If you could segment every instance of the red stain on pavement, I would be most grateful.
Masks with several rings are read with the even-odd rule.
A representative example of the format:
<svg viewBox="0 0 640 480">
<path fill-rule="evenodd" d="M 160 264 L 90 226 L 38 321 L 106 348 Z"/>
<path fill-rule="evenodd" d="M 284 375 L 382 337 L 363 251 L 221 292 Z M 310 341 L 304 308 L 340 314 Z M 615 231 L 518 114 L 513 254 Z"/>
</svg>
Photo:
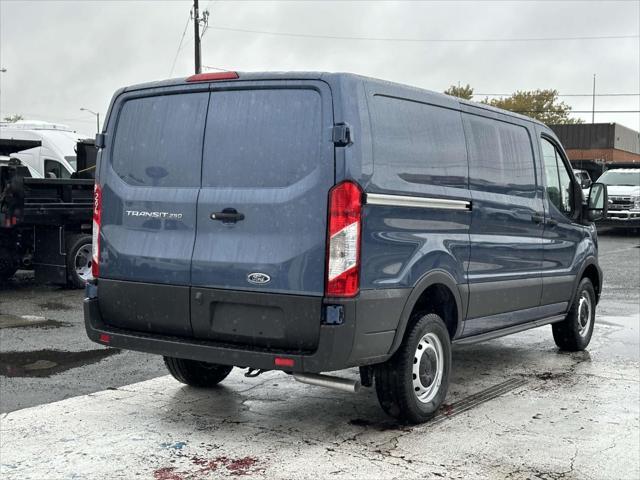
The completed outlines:
<svg viewBox="0 0 640 480">
<path fill-rule="evenodd" d="M 233 475 L 245 475 L 254 473 L 258 473 L 252 468 L 259 462 L 256 458 L 250 457 L 245 457 L 238 459 L 234 460 L 226 466 L 227 470 L 231 471 Z"/>
<path fill-rule="evenodd" d="M 259 460 L 253 457 L 245 457 L 234 459 L 224 456 L 220 456 L 210 460 L 202 457 L 195 456 L 191 458 L 193 464 L 201 467 L 198 471 L 199 474 L 206 474 L 217 470 L 223 467 L 227 470 L 228 474 L 234 476 L 242 476 L 252 474 L 258 474 L 263 472 L 264 468 L 258 466 Z"/>
<path fill-rule="evenodd" d="M 265 468 L 260 466 L 260 462 L 257 458 L 249 456 L 235 459 L 224 456 L 219 456 L 213 459 L 196 456 L 190 458 L 192 464 L 198 468 L 194 471 L 176 471 L 176 467 L 167 467 L 155 470 L 153 474 L 154 480 L 187 480 L 208 479 L 213 472 L 217 472 L 216 478 L 221 475 L 232 476 L 258 475 L 264 473 Z"/>
<path fill-rule="evenodd" d="M 166 467 L 164 468 L 158 469 L 153 472 L 154 480 L 184 480 L 182 474 L 175 472 L 175 467 Z"/>
</svg>

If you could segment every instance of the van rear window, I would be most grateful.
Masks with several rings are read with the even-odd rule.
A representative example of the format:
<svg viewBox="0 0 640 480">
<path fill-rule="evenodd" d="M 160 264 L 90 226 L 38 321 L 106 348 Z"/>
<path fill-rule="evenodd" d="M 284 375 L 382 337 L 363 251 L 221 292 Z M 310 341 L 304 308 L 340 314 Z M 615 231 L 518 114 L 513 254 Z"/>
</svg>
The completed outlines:
<svg viewBox="0 0 640 480">
<path fill-rule="evenodd" d="M 209 92 L 203 92 L 138 98 L 126 101 L 121 109 L 117 125 L 112 156 L 112 166 L 116 173 L 127 183 L 137 186 L 180 187 L 200 187 L 202 140 Z"/>
<path fill-rule="evenodd" d="M 268 188 L 289 186 L 310 174 L 319 167 L 319 157 L 321 141 L 321 97 L 315 90 L 303 89 L 273 89 L 269 90 L 241 90 L 212 92 L 206 128 L 203 160 L 202 187 Z"/>
<path fill-rule="evenodd" d="M 375 95 L 373 103 L 374 137 L 373 143 L 375 169 L 383 185 L 387 188 L 406 189 L 406 183 L 423 184 L 463 188 L 467 187 L 468 166 L 463 127 L 460 112 L 415 101 Z"/>
</svg>

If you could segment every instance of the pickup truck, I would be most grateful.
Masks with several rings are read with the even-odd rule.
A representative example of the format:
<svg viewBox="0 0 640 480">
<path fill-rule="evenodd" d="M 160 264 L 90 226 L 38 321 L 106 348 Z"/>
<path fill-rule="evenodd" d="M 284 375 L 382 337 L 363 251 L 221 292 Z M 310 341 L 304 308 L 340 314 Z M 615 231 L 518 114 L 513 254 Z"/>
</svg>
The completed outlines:
<svg viewBox="0 0 640 480">
<path fill-rule="evenodd" d="M 606 217 L 597 222 L 597 226 L 619 228 L 640 229 L 640 168 L 616 168 L 606 171 L 597 181 L 607 185 L 609 194 L 608 199 L 608 212 Z"/>
</svg>

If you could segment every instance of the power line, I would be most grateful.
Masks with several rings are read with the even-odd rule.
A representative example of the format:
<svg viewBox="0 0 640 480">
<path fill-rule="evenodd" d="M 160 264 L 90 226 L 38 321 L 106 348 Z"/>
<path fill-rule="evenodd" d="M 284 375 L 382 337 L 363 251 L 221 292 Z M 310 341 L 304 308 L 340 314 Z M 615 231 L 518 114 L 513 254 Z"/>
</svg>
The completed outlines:
<svg viewBox="0 0 640 480">
<path fill-rule="evenodd" d="M 182 44 L 184 40 L 187 29 L 189 25 L 191 18 L 191 14 L 188 18 L 183 31 L 174 59 L 172 64 L 171 71 L 169 75 L 169 77 L 171 77 L 173 73 L 177 59 L 181 50 Z"/>
<path fill-rule="evenodd" d="M 192 40 L 193 40 L 193 36 L 191 33 L 188 38 L 187 36 L 187 41 L 183 42 L 183 44 L 179 49 L 178 51 L 181 51 L 189 45 L 190 45 Z"/>
<path fill-rule="evenodd" d="M 598 40 L 621 39 L 631 39 L 640 38 L 640 35 L 635 34 L 631 35 L 617 35 L 558 37 L 540 37 L 518 38 L 476 38 L 462 39 L 426 38 L 407 38 L 385 37 L 364 37 L 312 34 L 244 29 L 220 26 L 210 26 L 215 30 L 278 36 L 325 39 L 342 40 L 371 41 L 406 42 L 417 43 L 452 43 L 475 42 L 483 42 L 487 43 L 496 42 L 521 42 L 544 41 Z"/>
<path fill-rule="evenodd" d="M 219 67 L 204 65 L 201 67 L 212 70 L 216 70 L 226 72 L 231 72 L 232 70 L 227 69 Z"/>
</svg>

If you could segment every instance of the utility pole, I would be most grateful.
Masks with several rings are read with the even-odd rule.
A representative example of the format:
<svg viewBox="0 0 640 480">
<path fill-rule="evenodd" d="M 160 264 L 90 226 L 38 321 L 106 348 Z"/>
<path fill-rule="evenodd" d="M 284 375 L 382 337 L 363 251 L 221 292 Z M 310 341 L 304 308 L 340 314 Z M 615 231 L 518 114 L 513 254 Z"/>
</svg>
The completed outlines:
<svg viewBox="0 0 640 480">
<path fill-rule="evenodd" d="M 592 124 L 596 123 L 595 122 L 594 120 L 595 118 L 595 108 L 596 88 L 596 75 L 594 72 L 593 77 L 593 85 L 592 104 Z"/>
<path fill-rule="evenodd" d="M 0 68 L 0 73 L 6 73 L 7 71 L 7 69 L 5 68 Z M 1 90 L 0 92 L 0 112 L 1 112 L 2 103 L 1 100 Z M 0 121 L 1 119 L 2 121 L 2 117 L 0 113 Z M 0 87 L 2 82 L 0 80 Z"/>
<path fill-rule="evenodd" d="M 193 10 L 194 30 L 194 38 L 195 46 L 194 50 L 195 56 L 195 73 L 200 75 L 201 71 L 201 44 L 200 40 L 199 15 L 199 5 L 198 0 L 194 0 Z"/>
<path fill-rule="evenodd" d="M 201 73 L 202 68 L 201 61 L 201 39 L 207 30 L 208 24 L 209 11 L 205 9 L 200 17 L 199 4 L 199 0 L 194 0 L 193 9 L 191 13 L 194 24 L 194 45 L 195 67 L 195 73 L 197 74 Z M 202 25 L 202 35 L 200 32 L 200 28 Z"/>
</svg>

